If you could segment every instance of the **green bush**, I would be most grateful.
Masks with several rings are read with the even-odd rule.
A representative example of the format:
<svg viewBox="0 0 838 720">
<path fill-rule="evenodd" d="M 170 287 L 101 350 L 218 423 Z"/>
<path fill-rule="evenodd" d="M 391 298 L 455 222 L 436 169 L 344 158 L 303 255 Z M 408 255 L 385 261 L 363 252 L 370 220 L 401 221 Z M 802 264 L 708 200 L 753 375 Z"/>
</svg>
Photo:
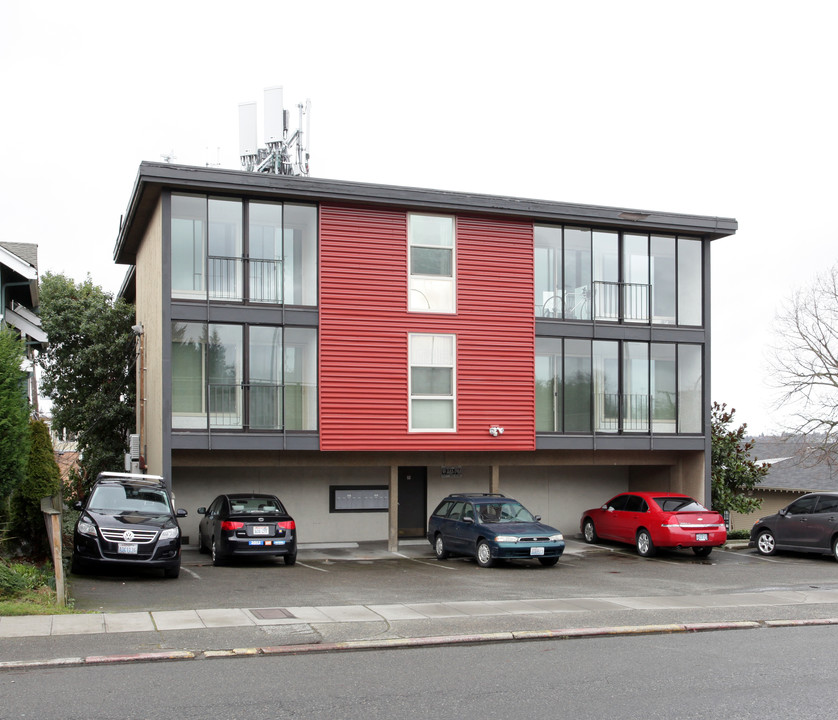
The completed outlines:
<svg viewBox="0 0 838 720">
<path fill-rule="evenodd" d="M 6 563 L 0 560 L 0 598 L 7 599 L 19 597 L 30 591 L 35 591 L 51 584 L 52 568 L 47 566 L 42 567 L 21 563 Z"/>
</svg>

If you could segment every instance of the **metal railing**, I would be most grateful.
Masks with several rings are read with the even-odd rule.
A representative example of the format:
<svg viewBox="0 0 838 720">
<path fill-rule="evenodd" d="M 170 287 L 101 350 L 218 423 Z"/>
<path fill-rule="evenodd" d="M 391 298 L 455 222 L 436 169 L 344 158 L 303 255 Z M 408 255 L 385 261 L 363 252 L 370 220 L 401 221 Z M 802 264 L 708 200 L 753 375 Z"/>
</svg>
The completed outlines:
<svg viewBox="0 0 838 720">
<path fill-rule="evenodd" d="M 208 383 L 207 388 L 207 400 L 206 405 L 208 428 L 213 429 L 224 428 L 229 429 L 284 430 L 282 408 L 283 384 L 251 383 Z"/>
<path fill-rule="evenodd" d="M 602 281 L 594 281 L 590 292 L 587 286 L 563 293 L 557 292 L 551 296 L 546 293 L 542 304 L 535 307 L 536 317 L 614 322 L 651 323 L 651 285 L 645 284 Z"/>
<path fill-rule="evenodd" d="M 282 282 L 282 259 L 256 259 L 221 256 L 208 256 L 207 281 L 208 297 L 215 300 L 242 300 L 245 295 L 243 278 L 247 276 L 248 282 L 247 299 L 254 302 L 278 304 L 282 302 L 283 293 Z"/>
</svg>

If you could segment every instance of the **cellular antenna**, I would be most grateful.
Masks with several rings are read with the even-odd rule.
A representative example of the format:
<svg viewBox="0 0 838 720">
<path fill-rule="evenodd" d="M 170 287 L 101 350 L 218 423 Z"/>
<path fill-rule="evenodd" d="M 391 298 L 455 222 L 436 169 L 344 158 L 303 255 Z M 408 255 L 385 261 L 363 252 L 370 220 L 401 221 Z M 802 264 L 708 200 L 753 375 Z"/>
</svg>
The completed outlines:
<svg viewBox="0 0 838 720">
<path fill-rule="evenodd" d="M 298 128 L 289 135 L 289 113 L 283 106 L 283 87 L 265 88 L 264 111 L 264 127 L 265 147 L 258 147 L 257 138 L 257 115 L 255 102 L 240 103 L 239 108 L 239 121 L 240 155 L 242 166 L 246 171 L 295 176 L 309 176 L 309 155 L 310 101 L 298 104 Z M 306 131 L 302 131 L 304 115 L 306 119 Z"/>
</svg>

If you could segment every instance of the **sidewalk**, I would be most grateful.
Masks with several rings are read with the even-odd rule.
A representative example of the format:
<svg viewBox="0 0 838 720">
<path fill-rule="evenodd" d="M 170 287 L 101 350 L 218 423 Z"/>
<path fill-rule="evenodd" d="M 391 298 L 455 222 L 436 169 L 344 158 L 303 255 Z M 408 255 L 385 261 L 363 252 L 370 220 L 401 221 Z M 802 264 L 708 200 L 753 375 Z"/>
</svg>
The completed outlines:
<svg viewBox="0 0 838 720">
<path fill-rule="evenodd" d="M 304 607 L 243 608 L 40 616 L 0 617 L 0 638 L 9 638 L 213 629 L 238 627 L 312 624 L 392 622 L 542 614 L 551 623 L 565 614 L 636 610 L 676 610 L 838 604 L 838 590 L 812 590 L 684 596 L 667 596 L 515 600 L 511 601 L 481 601 Z"/>
</svg>

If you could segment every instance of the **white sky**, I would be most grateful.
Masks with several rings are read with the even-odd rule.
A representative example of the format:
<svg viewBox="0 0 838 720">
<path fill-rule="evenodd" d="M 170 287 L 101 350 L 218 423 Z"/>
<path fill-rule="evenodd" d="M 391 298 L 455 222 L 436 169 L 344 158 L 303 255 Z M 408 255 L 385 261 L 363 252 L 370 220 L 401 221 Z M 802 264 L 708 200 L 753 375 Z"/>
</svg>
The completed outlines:
<svg viewBox="0 0 838 720">
<path fill-rule="evenodd" d="M 362 0 L 328 2 L 147 0 L 142 3 L 5 0 L 0 4 L 0 129 L 0 239 L 39 244 L 40 271 L 63 272 L 78 281 L 90 274 L 96 284 L 116 293 L 126 270 L 112 263 L 113 247 L 140 163 L 173 152 L 178 163 L 238 168 L 238 103 L 256 100 L 261 124 L 265 88 L 281 85 L 295 124 L 297 103 L 311 98 L 311 174 L 319 177 L 737 218 L 740 232 L 713 244 L 713 400 L 728 403 L 753 433 L 770 432 L 781 425 L 765 359 L 776 312 L 793 292 L 836 261 L 838 232 L 829 215 L 836 202 L 837 135 L 838 3 L 830 1 L 714 0 L 707 2 L 426 0 L 414 3 Z"/>
</svg>

